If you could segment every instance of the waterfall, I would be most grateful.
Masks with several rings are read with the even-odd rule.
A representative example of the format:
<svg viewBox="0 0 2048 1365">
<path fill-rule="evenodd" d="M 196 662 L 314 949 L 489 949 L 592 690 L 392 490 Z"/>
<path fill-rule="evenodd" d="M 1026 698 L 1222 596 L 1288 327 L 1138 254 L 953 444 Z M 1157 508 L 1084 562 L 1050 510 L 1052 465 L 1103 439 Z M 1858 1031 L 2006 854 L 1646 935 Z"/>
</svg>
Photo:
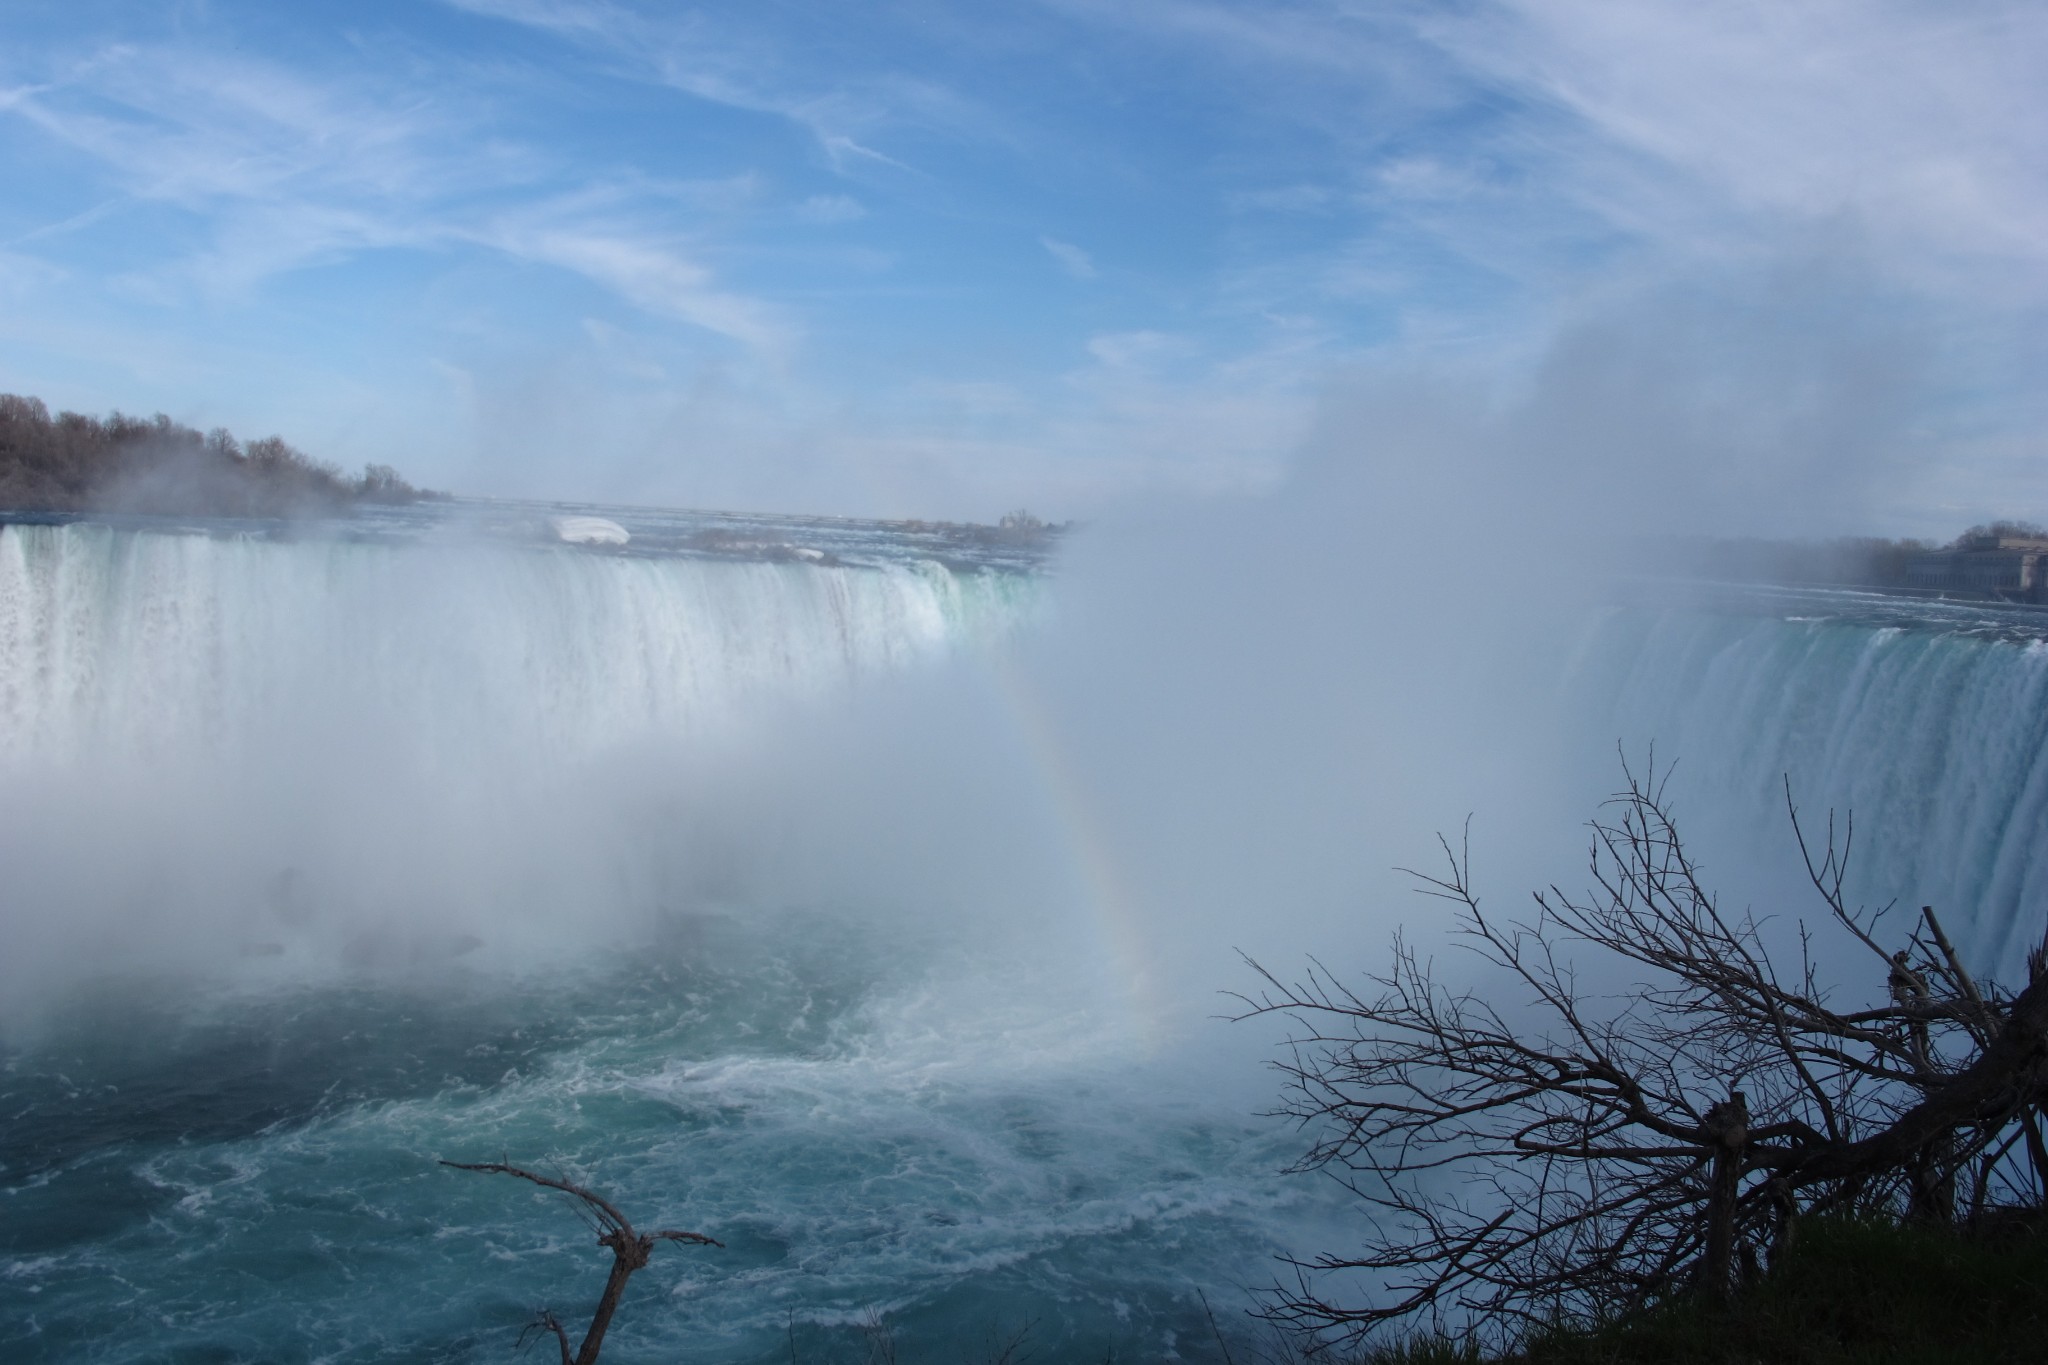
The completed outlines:
<svg viewBox="0 0 2048 1365">
<path fill-rule="evenodd" d="M 143 899 L 244 901 L 272 894 L 248 889 L 288 868 L 317 869 L 370 902 L 564 900 L 592 878 L 622 877 L 628 837 L 665 838 L 675 829 L 618 804 L 621 765 L 660 763 L 699 799 L 745 773 L 752 741 L 880 680 L 911 674 L 998 634 L 1034 610 L 1041 584 L 1018 573 L 958 572 L 916 559 L 875 567 L 612 554 L 565 547 L 299 539 L 20 525 L 0 528 L 0 791 L 15 895 L 35 898 L 41 870 L 51 905 Z M 1612 743 L 1678 760 L 1689 825 L 1728 848 L 1764 849 L 1780 872 L 1797 863 L 1782 810 L 1784 778 L 1816 821 L 1829 807 L 1856 817 L 1855 889 L 1869 901 L 1936 905 L 1983 959 L 2011 968 L 2048 889 L 2048 645 L 1994 616 L 1897 605 L 1874 616 L 1835 601 L 1805 612 L 1777 605 L 1617 607 L 1600 618 L 1567 683 L 1584 753 L 1598 763 Z"/>
<path fill-rule="evenodd" d="M 1593 722 L 1640 757 L 1650 744 L 1680 765 L 1679 791 L 1713 831 L 1775 850 L 1781 866 L 1792 855 L 1782 784 L 1788 776 L 1809 826 L 1823 827 L 1828 807 L 1855 820 L 1852 888 L 1869 904 L 1934 905 L 1980 960 L 2010 974 L 2019 956 L 2039 935 L 2048 868 L 2048 644 L 2013 633 L 1966 629 L 1939 619 L 1880 625 L 1829 611 L 1809 617 L 1674 608 L 1617 610 L 1601 625 L 1576 681 Z"/>
<path fill-rule="evenodd" d="M 630 917 L 689 910 L 732 881 L 733 848 L 774 817 L 780 792 L 741 801 L 764 751 L 869 688 L 937 666 L 1027 615 L 1038 589 L 1025 574 L 955 571 L 917 559 L 875 566 L 627 555 L 572 547 L 364 541 L 319 534 L 289 541 L 232 535 L 15 525 L 0 528 L 0 853 L 13 909 L 0 931 L 1 985 L 51 984 L 66 971 L 209 964 L 414 962 L 482 944 L 495 953 L 556 954 Z"/>
<path fill-rule="evenodd" d="M 405 546 L 326 539 L 284 543 L 241 537 L 136 533 L 89 526 L 0 527 L 0 762 L 118 750 L 140 754 L 244 744 L 287 744 L 307 726 L 402 725 L 407 741 L 453 760 L 512 744 L 567 759 L 650 737 L 688 738 L 737 722 L 763 701 L 810 697 L 941 654 L 964 637 L 993 628 L 1029 586 L 1000 574 L 956 575 L 934 564 L 868 568 L 611 556 L 575 550 Z"/>
</svg>

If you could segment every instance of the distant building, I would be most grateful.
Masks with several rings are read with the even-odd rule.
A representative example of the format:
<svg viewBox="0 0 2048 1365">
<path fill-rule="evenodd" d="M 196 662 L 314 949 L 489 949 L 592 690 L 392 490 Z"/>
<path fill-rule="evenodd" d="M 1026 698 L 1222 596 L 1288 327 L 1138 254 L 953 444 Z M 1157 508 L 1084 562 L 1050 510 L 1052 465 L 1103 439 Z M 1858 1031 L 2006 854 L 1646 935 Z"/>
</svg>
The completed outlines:
<svg viewBox="0 0 2048 1365">
<path fill-rule="evenodd" d="M 1981 536 L 1965 540 L 1948 550 L 1921 552 L 1910 557 L 1905 564 L 1906 587 L 1965 597 L 2041 603 L 2048 603 L 2048 538 L 2009 536 Z"/>
</svg>

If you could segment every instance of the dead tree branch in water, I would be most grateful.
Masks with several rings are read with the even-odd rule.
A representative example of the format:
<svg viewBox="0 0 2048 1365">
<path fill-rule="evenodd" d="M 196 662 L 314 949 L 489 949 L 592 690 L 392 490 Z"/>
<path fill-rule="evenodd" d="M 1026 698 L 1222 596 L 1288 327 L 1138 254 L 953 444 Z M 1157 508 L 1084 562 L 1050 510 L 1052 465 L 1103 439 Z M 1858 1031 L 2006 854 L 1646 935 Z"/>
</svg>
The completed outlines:
<svg viewBox="0 0 2048 1365">
<path fill-rule="evenodd" d="M 599 1231 L 598 1244 L 611 1249 L 614 1258 L 604 1291 L 579 1349 L 572 1355 L 566 1330 L 551 1311 L 543 1309 L 521 1334 L 521 1345 L 533 1332 L 548 1331 L 558 1340 L 562 1365 L 595 1365 L 606 1333 L 630 1275 L 648 1264 L 655 1244 L 662 1241 L 723 1247 L 716 1239 L 694 1232 L 666 1230 L 639 1234 L 611 1202 L 583 1186 L 502 1163 L 465 1163 L 442 1160 L 439 1164 L 461 1170 L 510 1175 L 562 1193 L 580 1202 L 579 1211 Z"/>
<path fill-rule="evenodd" d="M 1246 959 L 1266 984 L 1240 1017 L 1284 1013 L 1299 1027 L 1280 1069 L 1288 1083 L 1283 1109 L 1316 1135 L 1297 1169 L 1333 1173 L 1372 1213 L 1372 1235 L 1358 1251 L 1295 1261 L 1296 1283 L 1271 1297 L 1265 1315 L 1284 1325 L 1352 1341 L 1382 1322 L 1418 1316 L 1454 1333 L 1481 1324 L 1499 1337 L 1538 1322 L 1600 1317 L 1689 1288 L 1726 1296 L 1784 1247 L 1801 1213 L 1835 1209 L 1944 1221 L 1999 1205 L 2036 1204 L 2048 1178 L 2037 1113 L 2048 1096 L 2048 975 L 2037 969 L 2017 996 L 1970 976 L 1930 908 L 1895 952 L 1878 942 L 1881 915 L 1851 910 L 1842 896 L 1852 829 L 1816 853 L 1789 812 L 1828 916 L 1882 960 L 1888 1002 L 1846 1010 L 1831 1002 L 1800 924 L 1796 968 L 1780 970 L 1756 915 L 1723 911 L 1682 845 L 1655 766 L 1619 791 L 1592 825 L 1590 891 L 1537 893 L 1533 916 L 1515 921 L 1484 911 L 1472 886 L 1468 848 L 1443 841 L 1444 871 L 1417 875 L 1424 892 L 1452 903 L 1456 934 L 1520 1000 L 1450 988 L 1398 937 L 1392 968 L 1355 990 L 1318 962 L 1289 983 Z M 1378 1302 L 1340 1303 L 1319 1287 L 1331 1272 L 1378 1286 Z"/>
</svg>

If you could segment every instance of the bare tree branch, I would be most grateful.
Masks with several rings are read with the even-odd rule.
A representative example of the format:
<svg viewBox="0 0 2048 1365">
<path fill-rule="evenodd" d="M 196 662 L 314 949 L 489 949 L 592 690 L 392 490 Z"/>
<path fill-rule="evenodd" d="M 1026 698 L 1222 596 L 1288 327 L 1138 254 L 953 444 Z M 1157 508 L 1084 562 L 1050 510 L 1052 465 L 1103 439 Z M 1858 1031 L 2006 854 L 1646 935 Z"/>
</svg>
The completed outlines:
<svg viewBox="0 0 2048 1365">
<path fill-rule="evenodd" d="M 576 1209 L 596 1225 L 598 1243 L 612 1251 L 614 1259 L 605 1287 L 581 1346 L 572 1358 L 565 1329 L 550 1311 L 543 1310 L 521 1336 L 522 1345 L 528 1333 L 544 1329 L 552 1332 L 559 1341 L 564 1365 L 595 1365 L 606 1333 L 630 1275 L 648 1265 L 655 1242 L 665 1241 L 722 1247 L 722 1243 L 701 1233 L 670 1230 L 641 1235 L 612 1203 L 587 1187 L 556 1177 L 549 1177 L 502 1162 L 466 1163 L 443 1160 L 438 1164 L 461 1170 L 509 1175 L 567 1195 L 577 1202 Z"/>
<path fill-rule="evenodd" d="M 526 1346 L 528 1337 L 544 1331 L 551 1333 L 558 1341 L 562 1365 L 574 1365 L 566 1331 L 551 1310 L 542 1309 L 536 1316 L 521 1332 L 517 1345 L 522 1351 Z"/>
<path fill-rule="evenodd" d="M 1591 825 L 1588 892 L 1540 891 L 1526 920 L 1483 912 L 1470 875 L 1469 839 L 1439 839 L 1444 869 L 1416 875 L 1419 891 L 1452 904 L 1455 940 L 1522 990 L 1518 1003 L 1452 989 L 1397 935 L 1390 968 L 1352 987 L 1315 959 L 1291 982 L 1246 959 L 1261 984 L 1238 1017 L 1286 1014 L 1296 1029 L 1277 1068 L 1286 1080 L 1282 1110 L 1311 1136 L 1298 1170 L 1323 1170 L 1345 1183 L 1370 1213 L 1370 1235 L 1357 1251 L 1293 1261 L 1295 1285 L 1273 1290 L 1264 1313 L 1279 1322 L 1348 1341 L 1384 1322 L 1421 1315 L 1441 1332 L 1602 1315 L 1692 1287 L 1729 1293 L 1739 1270 L 1769 1261 L 1802 1211 L 1842 1208 L 1949 1218 L 1960 1192 L 1971 1211 L 2048 1186 L 2048 1158 L 2034 1113 L 2048 1095 L 2048 967 L 2016 998 L 1971 977 L 1931 910 L 1922 912 L 1925 932 L 1891 952 L 1875 936 L 1882 915 L 1851 909 L 1844 896 L 1853 823 L 1819 850 L 1807 841 L 1787 784 L 1787 813 L 1827 915 L 1883 961 L 1890 1003 L 1838 1011 L 1812 962 L 1812 939 L 1799 925 L 1797 973 L 1780 971 L 1757 916 L 1723 911 L 1683 847 L 1654 761 L 1640 774 L 1623 765 L 1625 784 Z M 1329 1273 L 1363 1274 L 1380 1292 L 1363 1306 L 1332 1301 L 1318 1287 Z M 1633 973 L 1620 994 L 1593 994 L 1580 981 L 1579 959 Z"/>
</svg>

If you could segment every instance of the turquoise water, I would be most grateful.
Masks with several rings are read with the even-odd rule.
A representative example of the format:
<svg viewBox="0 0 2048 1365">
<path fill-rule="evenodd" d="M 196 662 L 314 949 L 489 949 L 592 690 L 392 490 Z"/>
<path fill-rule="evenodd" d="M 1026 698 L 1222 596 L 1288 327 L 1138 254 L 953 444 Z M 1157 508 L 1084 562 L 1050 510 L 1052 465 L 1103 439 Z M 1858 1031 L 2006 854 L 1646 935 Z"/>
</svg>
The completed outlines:
<svg viewBox="0 0 2048 1365">
<path fill-rule="evenodd" d="M 905 1359 L 958 1359 L 965 1343 L 1029 1326 L 1041 1359 L 1164 1358 L 1184 1339 L 1208 1355 L 1200 1287 L 1232 1323 L 1283 1227 L 1313 1213 L 1319 1191 L 1274 1176 L 1292 1145 L 1268 1126 L 1225 1112 L 1088 1040 L 1090 1019 L 1015 1000 L 989 1008 L 997 983 L 969 981 L 967 959 L 814 920 L 694 922 L 628 960 L 518 983 L 446 975 L 199 1005 L 170 988 L 150 1002 L 125 987 L 78 1007 L 35 1047 L 10 1057 L 5 1077 L 5 1344 L 10 1360 L 501 1360 L 535 1307 L 588 1312 L 607 1263 L 564 1202 L 512 1181 L 438 1168 L 434 1158 L 522 1160 L 593 1183 L 645 1226 L 701 1228 L 726 1248 L 665 1247 L 633 1284 L 606 1358 L 756 1360 L 802 1358 L 864 1360 L 878 1318 Z"/>
</svg>

